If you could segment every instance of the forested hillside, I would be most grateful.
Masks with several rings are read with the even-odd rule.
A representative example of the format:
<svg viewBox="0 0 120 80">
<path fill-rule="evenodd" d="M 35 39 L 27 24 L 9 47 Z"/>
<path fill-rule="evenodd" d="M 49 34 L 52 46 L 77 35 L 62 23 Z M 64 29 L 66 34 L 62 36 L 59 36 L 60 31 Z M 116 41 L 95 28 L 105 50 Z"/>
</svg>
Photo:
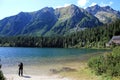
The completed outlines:
<svg viewBox="0 0 120 80">
<path fill-rule="evenodd" d="M 62 48 L 75 47 L 79 48 L 83 47 L 90 48 L 104 48 L 106 47 L 106 43 L 112 38 L 112 36 L 116 35 L 120 35 L 120 20 L 117 20 L 116 22 L 102 26 L 94 28 L 86 29 L 82 31 L 64 36 L 60 37 L 38 37 L 22 36 L 6 37 L 1 37 L 0 40 L 0 46 L 10 46 L 15 47 L 13 46 L 18 47 L 57 47 Z"/>
</svg>

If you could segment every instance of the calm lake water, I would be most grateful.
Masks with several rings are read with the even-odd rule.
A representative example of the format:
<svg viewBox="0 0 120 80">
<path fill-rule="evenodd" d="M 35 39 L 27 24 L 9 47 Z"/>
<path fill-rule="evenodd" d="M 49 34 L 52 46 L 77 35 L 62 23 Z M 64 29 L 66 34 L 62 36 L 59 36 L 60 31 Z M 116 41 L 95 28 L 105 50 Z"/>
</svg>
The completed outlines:
<svg viewBox="0 0 120 80">
<path fill-rule="evenodd" d="M 50 70 L 49 69 L 57 67 L 59 64 L 59 66 L 65 64 L 63 63 L 68 63 L 74 61 L 78 61 L 82 58 L 81 56 L 86 54 L 101 53 L 108 51 L 110 50 L 105 50 L 89 49 L 73 49 L 57 48 L 23 48 L 7 47 L 0 47 L 0 55 L 2 66 L 3 72 L 7 74 L 8 73 L 9 75 L 9 73 L 13 74 L 15 73 L 16 75 L 17 71 L 19 62 L 23 62 L 24 64 L 24 70 L 27 70 L 25 71 L 24 72 L 32 74 L 43 72 L 44 73 L 48 71 L 46 70 Z"/>
</svg>

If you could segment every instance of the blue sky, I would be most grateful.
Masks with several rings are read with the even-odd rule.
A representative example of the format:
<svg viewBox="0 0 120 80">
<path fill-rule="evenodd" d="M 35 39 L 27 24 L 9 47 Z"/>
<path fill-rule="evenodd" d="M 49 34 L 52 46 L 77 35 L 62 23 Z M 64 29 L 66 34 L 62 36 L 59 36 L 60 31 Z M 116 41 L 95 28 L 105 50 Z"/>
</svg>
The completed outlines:
<svg viewBox="0 0 120 80">
<path fill-rule="evenodd" d="M 101 6 L 106 6 L 108 5 L 112 7 L 113 9 L 118 10 L 120 11 L 120 7 L 119 3 L 120 5 L 120 0 L 0 0 L 0 19 L 2 19 L 9 16 L 15 15 L 22 11 L 25 12 L 30 12 L 40 10 L 42 8 L 48 6 L 46 7 L 51 7 L 56 8 L 63 7 L 67 6 L 71 4 L 74 4 L 80 7 L 85 8 L 89 6 L 91 6 L 97 4 Z"/>
</svg>

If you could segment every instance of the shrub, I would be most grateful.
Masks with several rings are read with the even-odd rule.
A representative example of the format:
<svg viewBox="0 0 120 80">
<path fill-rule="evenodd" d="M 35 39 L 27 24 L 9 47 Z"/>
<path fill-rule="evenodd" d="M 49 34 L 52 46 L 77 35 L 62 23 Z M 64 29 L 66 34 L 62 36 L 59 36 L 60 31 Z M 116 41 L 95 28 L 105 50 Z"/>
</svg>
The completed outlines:
<svg viewBox="0 0 120 80">
<path fill-rule="evenodd" d="M 0 80 L 5 80 L 4 76 L 1 70 L 0 71 Z"/>
<path fill-rule="evenodd" d="M 97 75 L 100 75 L 106 72 L 106 68 L 107 68 L 105 64 L 105 62 L 102 62 L 105 60 L 103 56 L 97 56 L 99 57 L 94 57 L 89 60 L 88 65 L 88 66 L 94 70 Z"/>
<path fill-rule="evenodd" d="M 114 48 L 112 53 L 108 53 L 101 56 L 91 58 L 88 62 L 88 66 L 98 75 L 107 74 L 105 75 L 114 76 L 120 76 L 120 47 L 115 47 L 117 48 Z"/>
</svg>

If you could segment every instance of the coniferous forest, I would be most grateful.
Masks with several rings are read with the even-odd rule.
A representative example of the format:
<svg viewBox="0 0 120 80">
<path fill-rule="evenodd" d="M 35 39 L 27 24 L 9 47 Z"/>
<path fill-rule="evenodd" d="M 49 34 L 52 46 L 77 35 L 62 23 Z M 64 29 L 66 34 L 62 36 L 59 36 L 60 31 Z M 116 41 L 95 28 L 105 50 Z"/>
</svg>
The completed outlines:
<svg viewBox="0 0 120 80">
<path fill-rule="evenodd" d="M 68 35 L 52 37 L 43 37 L 27 36 L 18 36 L 0 37 L 0 46 L 4 46 L 4 47 L 8 46 L 13 47 L 42 47 L 40 48 L 46 47 L 50 47 L 55 48 L 53 47 L 64 48 L 68 48 L 72 47 L 79 48 L 83 47 L 88 48 L 106 48 L 106 43 L 108 43 L 111 38 L 116 35 L 120 35 L 120 20 L 118 20 L 110 24 L 108 24 L 101 26 L 93 28 L 89 28 L 75 33 L 68 34 Z"/>
</svg>

